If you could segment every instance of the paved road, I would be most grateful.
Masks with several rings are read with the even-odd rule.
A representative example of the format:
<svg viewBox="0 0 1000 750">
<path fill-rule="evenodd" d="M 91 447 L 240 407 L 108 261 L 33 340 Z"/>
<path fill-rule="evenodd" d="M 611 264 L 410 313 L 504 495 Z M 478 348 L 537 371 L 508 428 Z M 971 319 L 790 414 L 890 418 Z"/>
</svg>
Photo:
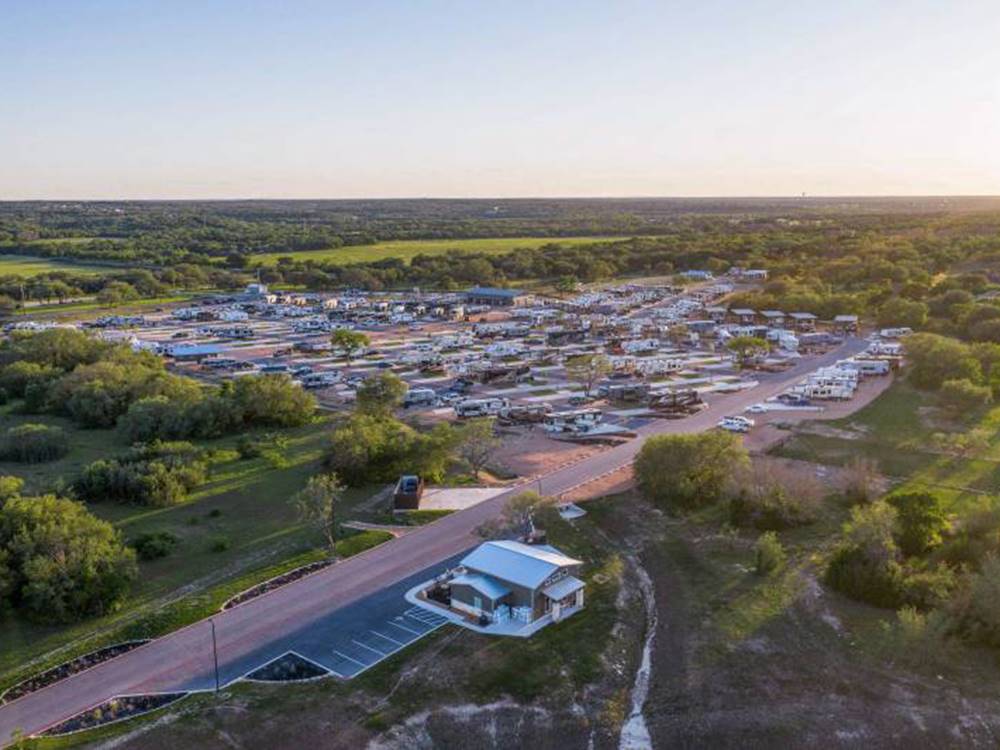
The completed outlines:
<svg viewBox="0 0 1000 750">
<path fill-rule="evenodd" d="M 639 438 L 562 468 L 471 508 L 459 512 L 213 617 L 224 684 L 303 641 L 313 642 L 316 632 L 349 632 L 353 620 L 343 612 L 347 607 L 400 590 L 405 581 L 419 580 L 478 543 L 474 530 L 484 522 L 497 517 L 509 497 L 528 487 L 555 496 L 630 463 L 646 438 L 656 434 L 709 430 L 723 415 L 738 413 L 748 405 L 777 394 L 810 371 L 861 351 L 866 342 L 854 338 L 820 358 L 809 358 L 780 374 L 762 374 L 760 386 L 742 392 L 713 395 L 710 409 L 683 420 L 657 420 L 639 429 Z M 118 695 L 198 689 L 214 684 L 211 624 L 207 619 L 170 634 L 108 662 L 4 706 L 0 706 L 0 742 L 5 742 L 15 728 L 33 734 Z"/>
</svg>

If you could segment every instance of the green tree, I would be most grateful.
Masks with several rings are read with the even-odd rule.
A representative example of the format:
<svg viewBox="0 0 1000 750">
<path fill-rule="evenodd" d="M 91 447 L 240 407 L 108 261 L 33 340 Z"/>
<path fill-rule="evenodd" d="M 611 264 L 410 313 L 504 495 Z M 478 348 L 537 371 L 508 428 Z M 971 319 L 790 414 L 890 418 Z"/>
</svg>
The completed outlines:
<svg viewBox="0 0 1000 750">
<path fill-rule="evenodd" d="M 942 404 L 950 413 L 956 416 L 966 415 L 991 403 L 992 399 L 992 392 L 990 387 L 976 385 L 967 378 L 944 381 L 941 385 L 939 397 Z"/>
<path fill-rule="evenodd" d="M 947 380 L 967 379 L 977 384 L 982 378 L 982 372 L 979 361 L 973 356 L 970 347 L 957 340 L 936 334 L 918 333 L 905 337 L 904 342 L 904 349 L 909 365 L 909 378 L 917 388 L 936 390 Z"/>
<path fill-rule="evenodd" d="M 369 346 L 370 340 L 368 336 L 362 332 L 342 328 L 333 331 L 330 338 L 331 344 L 334 348 L 342 351 L 346 359 L 350 361 L 356 352 Z"/>
<path fill-rule="evenodd" d="M 583 354 L 568 358 L 564 365 L 566 376 L 571 380 L 584 386 L 585 393 L 589 396 L 597 382 L 612 372 L 612 366 L 608 357 L 602 354 Z"/>
<path fill-rule="evenodd" d="M 754 545 L 755 559 L 755 571 L 758 575 L 767 576 L 777 571 L 784 565 L 786 557 L 784 549 L 775 531 L 767 531 L 760 535 Z"/>
<path fill-rule="evenodd" d="M 502 442 L 495 432 L 494 418 L 486 417 L 468 420 L 457 429 L 458 455 L 466 462 L 473 473 L 474 477 L 478 480 L 482 470 L 495 454 Z"/>
<path fill-rule="evenodd" d="M 503 521 L 506 527 L 518 532 L 522 535 L 527 535 L 534 531 L 534 523 L 538 516 L 544 511 L 555 506 L 555 500 L 550 497 L 543 496 L 533 491 L 525 491 L 509 499 L 503 508 Z"/>
<path fill-rule="evenodd" d="M 34 618 L 45 621 L 68 622 L 113 611 L 122 600 L 136 574 L 135 552 L 123 544 L 120 534 L 112 525 L 91 515 L 82 504 L 48 495 L 41 497 L 15 497 L 7 501 L 0 510 L 0 548 L 8 553 L 7 567 L 13 574 L 13 598 Z"/>
<path fill-rule="evenodd" d="M 324 536 L 331 556 L 335 556 L 338 533 L 338 506 L 342 502 L 345 488 L 335 474 L 320 474 L 310 478 L 305 488 L 293 496 L 293 503 L 301 521 L 318 529 Z"/>
<path fill-rule="evenodd" d="M 358 387 L 356 391 L 356 409 L 359 413 L 374 416 L 388 416 L 400 407 L 409 387 L 401 378 L 390 372 L 378 372 L 366 378 Z"/>
<path fill-rule="evenodd" d="M 769 352 L 769 345 L 767 341 L 759 337 L 749 336 L 735 336 L 725 343 L 727 348 L 732 353 L 736 359 L 738 367 L 743 368 L 753 359 Z"/>
<path fill-rule="evenodd" d="M 878 310 L 878 325 L 885 327 L 908 327 L 912 329 L 917 329 L 923 327 L 927 321 L 928 309 L 927 305 L 921 302 L 908 300 L 900 297 L 894 297 L 883 304 Z"/>
<path fill-rule="evenodd" d="M 943 532 L 948 528 L 948 522 L 940 498 L 930 492 L 911 492 L 891 496 L 886 500 L 896 511 L 896 537 L 900 550 L 907 556 L 920 555 L 940 544 Z"/>
<path fill-rule="evenodd" d="M 132 285 L 125 282 L 117 281 L 112 281 L 105 286 L 97 295 L 97 300 L 103 305 L 110 307 L 114 307 L 127 302 L 138 300 L 140 296 L 139 292 Z"/>
<path fill-rule="evenodd" d="M 635 460 L 635 474 L 640 491 L 648 500 L 667 507 L 694 508 L 712 504 L 720 500 L 729 481 L 748 461 L 747 453 L 738 438 L 727 432 L 714 430 L 703 433 L 653 436 L 645 442 Z"/>
</svg>

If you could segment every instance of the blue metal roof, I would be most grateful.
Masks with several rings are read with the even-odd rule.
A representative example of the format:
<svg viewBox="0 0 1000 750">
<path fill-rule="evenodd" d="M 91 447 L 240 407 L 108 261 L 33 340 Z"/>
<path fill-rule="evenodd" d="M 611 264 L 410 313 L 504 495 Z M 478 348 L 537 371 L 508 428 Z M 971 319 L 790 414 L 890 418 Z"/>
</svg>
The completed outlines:
<svg viewBox="0 0 1000 750">
<path fill-rule="evenodd" d="M 494 601 L 495 601 L 510 593 L 510 590 L 504 586 L 498 581 L 486 575 L 472 573 L 474 574 L 465 574 L 457 576 L 449 582 L 453 585 L 467 585 Z"/>
<path fill-rule="evenodd" d="M 581 561 L 569 557 L 554 548 L 544 545 L 529 545 L 513 541 L 491 541 L 483 544 L 464 558 L 461 563 L 467 569 L 522 586 L 535 589 L 540 585 L 553 573 L 560 568 L 582 564 Z"/>
</svg>

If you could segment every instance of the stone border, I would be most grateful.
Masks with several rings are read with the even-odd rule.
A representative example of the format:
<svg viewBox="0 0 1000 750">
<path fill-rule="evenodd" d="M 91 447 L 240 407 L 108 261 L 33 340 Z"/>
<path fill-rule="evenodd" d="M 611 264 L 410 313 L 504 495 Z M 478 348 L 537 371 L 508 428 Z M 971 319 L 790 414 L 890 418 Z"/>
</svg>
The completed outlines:
<svg viewBox="0 0 1000 750">
<path fill-rule="evenodd" d="M 270 591 L 293 582 L 332 565 L 337 561 L 332 559 L 326 559 L 305 564 L 267 579 L 244 590 L 232 596 L 221 605 L 219 611 L 225 611 L 265 594 Z"/>
<path fill-rule="evenodd" d="M 109 726 L 143 716 L 165 708 L 178 702 L 189 695 L 189 692 L 173 692 L 118 696 L 110 699 L 66 719 L 32 736 L 39 737 L 64 737 Z M 102 710 L 114 703 L 148 700 L 154 701 L 154 705 L 138 708 L 131 710 L 126 706 L 126 715 L 121 715 L 106 721 L 102 719 L 88 725 L 69 728 L 62 732 L 59 727 L 70 726 L 95 711 Z M 158 703 L 156 698 L 162 698 Z"/>
</svg>

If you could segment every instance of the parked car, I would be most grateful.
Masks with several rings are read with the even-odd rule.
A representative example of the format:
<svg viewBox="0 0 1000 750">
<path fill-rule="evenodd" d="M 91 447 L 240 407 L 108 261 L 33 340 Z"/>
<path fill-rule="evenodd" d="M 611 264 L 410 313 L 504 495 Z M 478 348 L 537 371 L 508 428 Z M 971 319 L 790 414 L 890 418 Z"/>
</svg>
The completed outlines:
<svg viewBox="0 0 1000 750">
<path fill-rule="evenodd" d="M 576 406 L 580 406 L 592 403 L 596 400 L 594 397 L 581 394 L 575 394 L 568 399 L 569 405 Z"/>
<path fill-rule="evenodd" d="M 767 405 L 762 403 L 758 403 L 747 407 L 745 410 L 748 413 L 756 414 L 761 413 L 766 413 L 768 409 Z"/>
</svg>

